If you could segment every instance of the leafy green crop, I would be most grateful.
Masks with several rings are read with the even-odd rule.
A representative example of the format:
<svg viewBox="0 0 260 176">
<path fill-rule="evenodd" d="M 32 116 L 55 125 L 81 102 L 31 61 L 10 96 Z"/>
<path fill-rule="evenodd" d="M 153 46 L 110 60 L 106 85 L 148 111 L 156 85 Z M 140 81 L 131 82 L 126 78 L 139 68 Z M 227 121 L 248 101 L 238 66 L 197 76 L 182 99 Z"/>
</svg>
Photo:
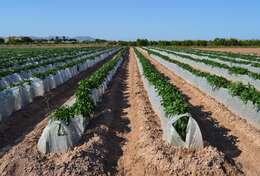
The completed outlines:
<svg viewBox="0 0 260 176">
<path fill-rule="evenodd" d="M 62 52 L 58 55 L 54 55 L 58 53 L 46 53 L 42 54 L 44 55 L 43 57 L 39 57 L 31 60 L 27 58 L 31 56 L 32 58 L 32 54 L 27 55 L 21 60 L 16 56 L 15 58 L 8 60 L 10 62 L 4 63 L 0 63 L 0 68 L 4 68 L 4 69 L 0 71 L 0 78 L 8 75 L 14 73 L 18 73 L 24 71 L 26 71 L 51 64 L 63 63 L 74 59 L 75 58 L 83 56 L 86 54 L 90 54 L 94 52 L 100 50 L 95 50 L 83 49 L 84 52 L 85 50 L 85 53 L 81 54 L 77 54 L 78 49 L 71 49 L 70 51 Z M 78 50 L 82 51 L 82 49 Z"/>
<path fill-rule="evenodd" d="M 214 88 L 227 88 L 233 97 L 234 96 L 238 96 L 242 101 L 246 103 L 246 102 L 251 101 L 260 111 L 260 92 L 255 89 L 254 86 L 250 85 L 251 84 L 245 85 L 239 82 L 234 82 L 230 81 L 225 78 L 218 76 L 205 72 L 195 69 L 191 66 L 187 64 L 180 62 L 179 61 L 170 59 L 168 56 L 162 55 L 159 53 L 154 51 L 148 50 L 147 50 L 149 54 L 153 54 L 158 56 L 167 61 L 175 64 L 188 71 L 197 76 L 206 78 L 210 85 Z"/>
<path fill-rule="evenodd" d="M 114 58 L 106 63 L 100 68 L 91 75 L 88 79 L 82 80 L 80 82 L 78 87 L 76 91 L 76 101 L 74 105 L 70 107 L 63 107 L 59 108 L 53 113 L 52 118 L 55 119 L 62 120 L 66 122 L 66 124 L 69 124 L 70 120 L 76 115 L 81 115 L 86 118 L 89 118 L 86 120 L 90 120 L 91 116 L 94 112 L 95 108 L 95 106 L 94 102 L 91 97 L 91 90 L 99 87 L 102 83 L 106 77 L 108 73 L 112 70 L 121 58 L 125 56 L 126 52 L 126 48 L 125 50 L 120 51 Z"/>
<path fill-rule="evenodd" d="M 31 85 L 31 80 L 27 79 L 17 82 L 13 83 L 11 83 L 7 86 L 6 87 L 2 87 L 0 88 L 0 92 L 6 90 L 10 88 L 23 86 L 26 85 Z"/>
<path fill-rule="evenodd" d="M 214 53 L 208 53 L 207 51 L 203 51 L 191 49 L 177 49 L 169 48 L 172 50 L 177 51 L 184 52 L 197 55 L 198 56 L 204 56 L 214 59 L 223 61 L 233 63 L 248 65 L 250 65 L 254 67 L 260 67 L 260 63 L 256 63 L 250 60 L 237 60 L 236 58 L 232 57 L 222 57 L 224 56 L 228 56 L 226 55 L 221 55 Z M 157 49 L 159 48 L 154 48 Z"/>
<path fill-rule="evenodd" d="M 95 59 L 95 56 L 86 56 L 88 57 L 83 57 L 77 60 L 72 60 L 71 62 L 63 64 L 63 65 L 55 67 L 56 68 L 48 69 L 47 71 L 43 72 L 34 73 L 33 76 L 35 77 L 39 77 L 37 78 L 43 79 L 52 74 L 54 74 L 60 70 L 63 70 L 70 67 L 74 67 L 73 66 L 81 64 L 87 61 L 87 60 L 91 60 Z M 100 53 L 99 55 L 101 55 Z"/>
<path fill-rule="evenodd" d="M 186 55 L 177 53 L 173 51 L 169 51 L 161 50 L 172 54 L 173 54 L 177 56 L 191 60 L 195 62 L 198 62 L 203 63 L 207 65 L 209 65 L 213 67 L 223 68 L 228 70 L 230 72 L 228 73 L 234 74 L 247 75 L 255 79 L 260 79 L 260 74 L 253 72 L 252 72 L 245 68 L 233 66 L 234 67 L 231 67 L 226 64 L 221 63 L 217 62 L 207 59 L 196 59 L 191 56 Z"/>
<path fill-rule="evenodd" d="M 52 120 L 63 120 L 66 124 L 67 125 L 69 124 L 70 120 L 70 119 L 74 117 L 74 108 L 75 108 L 74 106 L 70 107 L 66 106 L 62 106 L 64 107 L 61 107 L 57 109 L 53 112 L 51 116 Z"/>
<path fill-rule="evenodd" d="M 168 81 L 167 77 L 165 77 L 162 73 L 158 72 L 154 66 L 137 50 L 135 48 L 135 51 L 143 67 L 144 73 L 144 75 L 152 85 L 154 85 L 156 90 L 158 94 L 161 98 L 161 103 L 164 108 L 164 110 L 166 113 L 167 117 L 170 117 L 176 115 L 184 114 L 188 112 L 188 104 L 178 89 Z M 185 141 L 186 137 L 186 130 L 188 122 L 188 117 L 184 117 L 177 120 L 173 125 L 173 126 L 179 134 L 184 141 Z"/>
</svg>

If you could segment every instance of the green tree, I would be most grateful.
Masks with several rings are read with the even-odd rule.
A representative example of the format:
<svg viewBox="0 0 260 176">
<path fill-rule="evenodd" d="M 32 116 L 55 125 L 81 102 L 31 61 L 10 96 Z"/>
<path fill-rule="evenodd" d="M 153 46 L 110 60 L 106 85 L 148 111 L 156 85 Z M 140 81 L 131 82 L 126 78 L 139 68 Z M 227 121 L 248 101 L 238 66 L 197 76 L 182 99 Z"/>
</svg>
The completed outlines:
<svg viewBox="0 0 260 176">
<path fill-rule="evenodd" d="M 149 41 L 146 39 L 137 39 L 136 41 L 136 45 L 139 46 L 148 46 L 149 45 Z"/>
<path fill-rule="evenodd" d="M 0 44 L 4 44 L 5 42 L 4 38 L 0 38 Z"/>
</svg>

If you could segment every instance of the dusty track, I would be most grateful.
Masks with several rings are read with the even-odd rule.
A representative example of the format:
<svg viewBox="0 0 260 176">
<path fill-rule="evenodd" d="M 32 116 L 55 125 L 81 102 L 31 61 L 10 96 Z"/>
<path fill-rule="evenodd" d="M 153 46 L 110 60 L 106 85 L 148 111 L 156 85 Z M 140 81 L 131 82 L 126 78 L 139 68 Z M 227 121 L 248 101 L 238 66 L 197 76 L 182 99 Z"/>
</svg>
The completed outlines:
<svg viewBox="0 0 260 176">
<path fill-rule="evenodd" d="M 98 68 L 102 66 L 107 60 L 112 58 L 112 56 L 108 57 L 108 58 L 94 66 L 81 73 L 67 82 L 60 86 L 54 89 L 47 93 L 44 97 L 40 97 L 36 98 L 33 102 L 21 110 L 14 113 L 9 117 L 9 120 L 0 124 L 0 156 L 1 158 L 1 148 L 5 147 L 2 150 L 3 151 L 7 150 L 10 146 L 15 144 L 22 140 L 24 136 L 28 133 L 33 129 L 35 125 L 48 116 L 48 114 L 54 109 L 60 106 L 66 102 L 74 93 L 77 87 L 79 81 L 87 77 L 92 73 Z"/>
<path fill-rule="evenodd" d="M 260 132 L 248 124 L 243 120 L 229 111 L 229 110 L 222 105 L 217 102 L 213 99 L 207 96 L 196 88 L 192 86 L 176 75 L 147 54 L 146 51 L 142 53 L 156 66 L 156 68 L 162 72 L 171 79 L 172 83 L 177 86 L 185 96 L 191 105 L 191 110 L 192 114 L 196 119 L 199 123 L 202 130 L 204 139 L 211 145 L 214 146 L 224 153 L 229 160 L 233 163 L 241 163 L 246 175 L 260 175 L 260 170 L 259 166 L 260 162 Z"/>
<path fill-rule="evenodd" d="M 126 60 L 123 65 L 115 76 L 109 88 L 106 92 L 100 105 L 96 110 L 95 119 L 90 123 L 86 132 L 82 139 L 80 144 L 73 149 L 63 154 L 54 154 L 42 155 L 37 150 L 36 145 L 41 133 L 47 122 L 47 118 L 37 124 L 30 133 L 28 133 L 20 143 L 12 147 L 0 160 L 0 172 L 3 176 L 8 175 L 30 176 L 33 175 L 135 175 L 133 176 L 152 175 L 239 175 L 238 170 L 225 160 L 224 155 L 218 152 L 215 148 L 208 146 L 201 150 L 196 152 L 185 149 L 179 149 L 171 145 L 166 145 L 162 139 L 162 132 L 159 119 L 152 110 L 141 80 L 133 53 L 131 48 L 129 60 Z"/>
</svg>

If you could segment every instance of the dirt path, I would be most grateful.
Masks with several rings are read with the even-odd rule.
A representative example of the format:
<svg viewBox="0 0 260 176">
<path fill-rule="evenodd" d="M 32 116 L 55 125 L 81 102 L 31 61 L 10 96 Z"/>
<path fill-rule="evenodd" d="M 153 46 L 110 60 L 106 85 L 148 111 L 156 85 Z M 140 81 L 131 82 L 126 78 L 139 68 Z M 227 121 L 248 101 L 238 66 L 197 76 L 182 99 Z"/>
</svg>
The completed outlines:
<svg viewBox="0 0 260 176">
<path fill-rule="evenodd" d="M 71 96 L 73 96 L 76 89 L 79 81 L 85 78 L 95 71 L 95 70 L 103 65 L 107 60 L 112 58 L 113 56 L 108 57 L 108 58 L 94 66 L 81 73 L 75 77 L 71 79 L 64 84 L 55 89 L 54 89 L 47 93 L 44 97 L 40 97 L 36 98 L 33 102 L 24 108 L 12 114 L 9 118 L 9 120 L 0 124 L 0 156 L 12 146 L 19 142 L 23 139 L 25 135 L 32 131 L 36 124 L 46 118 L 51 111 L 65 103 Z"/>
<path fill-rule="evenodd" d="M 241 163 L 244 170 L 247 175 L 260 175 L 260 132 L 232 113 L 226 108 L 222 105 L 218 103 L 213 99 L 207 96 L 196 88 L 190 85 L 182 79 L 153 59 L 145 52 L 142 53 L 156 66 L 156 68 L 162 72 L 171 79 L 172 83 L 177 86 L 186 97 L 191 105 L 191 110 L 192 114 L 196 119 L 201 127 L 204 139 L 211 145 L 216 147 L 225 154 L 230 161 L 233 162 Z"/>
</svg>

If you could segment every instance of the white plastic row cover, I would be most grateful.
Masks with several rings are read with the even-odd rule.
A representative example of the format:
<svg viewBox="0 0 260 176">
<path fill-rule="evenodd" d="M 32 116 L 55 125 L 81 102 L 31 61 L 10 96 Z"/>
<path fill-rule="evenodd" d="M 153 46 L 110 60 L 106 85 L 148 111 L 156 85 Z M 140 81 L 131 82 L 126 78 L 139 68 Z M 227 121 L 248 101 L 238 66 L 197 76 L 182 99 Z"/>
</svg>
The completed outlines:
<svg viewBox="0 0 260 176">
<path fill-rule="evenodd" d="M 113 50 L 108 53 L 101 54 L 101 55 L 92 60 L 87 60 L 85 63 L 78 65 L 73 66 L 73 67 L 58 71 L 55 75 L 50 75 L 44 79 L 43 80 L 38 78 L 32 78 L 31 84 L 25 84 L 22 86 L 10 88 L 0 92 L 0 100 L 1 104 L 0 109 L 0 122 L 4 119 L 10 116 L 12 113 L 21 109 L 28 104 L 32 102 L 35 97 L 44 96 L 44 94 L 64 83 L 81 72 L 85 70 L 99 62 L 103 60 L 107 57 L 117 51 Z"/>
<path fill-rule="evenodd" d="M 206 78 L 200 77 L 197 76 L 188 71 L 183 69 L 177 65 L 167 61 L 155 55 L 151 55 L 151 56 L 164 66 L 183 79 L 190 84 L 200 89 L 200 90 L 224 105 L 231 111 L 235 114 L 245 119 L 254 126 L 259 129 L 260 129 L 260 112 L 257 107 L 253 103 L 249 101 L 245 104 L 238 96 L 234 96 L 234 97 L 230 94 L 228 89 L 223 88 L 215 89 L 209 84 Z"/>
<path fill-rule="evenodd" d="M 171 144 L 175 145 L 179 147 L 183 147 L 195 149 L 202 149 L 203 147 L 203 140 L 201 132 L 199 127 L 196 121 L 192 118 L 191 114 L 188 113 L 174 116 L 167 116 L 163 106 L 161 104 L 161 98 L 156 91 L 155 87 L 149 83 L 149 82 L 145 77 L 144 75 L 142 66 L 137 56 L 135 55 L 137 59 L 137 64 L 140 72 L 141 78 L 144 84 L 144 87 L 147 93 L 153 109 L 160 119 L 163 132 L 163 139 L 167 142 Z M 189 119 L 186 131 L 186 139 L 184 142 L 183 140 L 173 126 L 173 123 L 183 116 L 189 117 Z"/>
<path fill-rule="evenodd" d="M 94 117 L 92 116 L 88 118 L 81 116 L 77 116 L 73 118 L 72 119 L 68 126 L 63 121 L 59 120 L 50 120 L 48 124 L 43 131 L 43 132 L 38 142 L 37 149 L 42 153 L 57 153 L 64 152 L 68 150 L 77 144 L 81 138 L 88 124 L 90 119 Z M 108 86 L 119 67 L 122 63 L 123 59 L 120 59 L 114 68 L 114 69 L 109 72 L 107 76 L 104 80 L 103 82 L 98 88 L 91 90 L 91 96 L 95 104 L 99 104 L 97 103 L 101 101 L 101 99 L 105 92 Z"/>
</svg>

